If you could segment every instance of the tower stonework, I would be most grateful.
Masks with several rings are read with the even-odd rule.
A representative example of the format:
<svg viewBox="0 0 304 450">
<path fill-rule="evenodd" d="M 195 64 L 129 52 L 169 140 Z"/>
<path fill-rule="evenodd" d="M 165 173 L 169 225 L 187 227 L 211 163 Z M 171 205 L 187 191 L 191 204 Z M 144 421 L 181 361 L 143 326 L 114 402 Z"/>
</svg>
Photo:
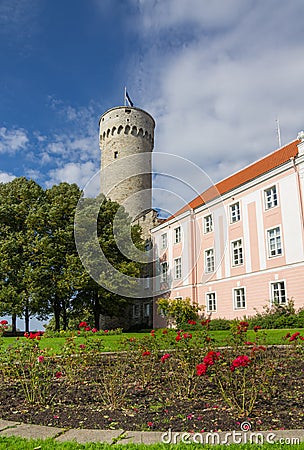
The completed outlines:
<svg viewBox="0 0 304 450">
<path fill-rule="evenodd" d="M 133 219 L 152 209 L 152 153 L 154 145 L 154 134 L 155 122 L 151 115 L 141 109 L 134 107 L 121 106 L 110 109 L 103 114 L 100 119 L 100 131 L 99 135 L 101 154 L 101 190 L 106 196 L 106 197 L 123 205 Z"/>
<path fill-rule="evenodd" d="M 157 212 L 152 209 L 152 153 L 154 145 L 154 136 L 155 122 L 152 116 L 140 108 L 124 106 L 110 108 L 101 116 L 99 124 L 100 128 L 99 135 L 101 154 L 101 192 L 108 198 L 122 205 L 129 214 L 134 224 L 138 224 L 141 228 L 146 250 L 150 250 L 152 245 L 150 229 L 158 224 Z M 105 328 L 121 326 L 125 329 L 139 329 L 151 327 L 153 322 L 152 311 L 152 284 L 150 280 L 153 275 L 153 265 L 149 263 L 143 266 L 141 276 L 147 293 L 151 291 L 151 295 L 141 299 L 136 298 L 132 299 L 126 309 L 122 312 L 121 316 L 113 319 L 105 316 L 101 316 L 101 327 Z"/>
</svg>

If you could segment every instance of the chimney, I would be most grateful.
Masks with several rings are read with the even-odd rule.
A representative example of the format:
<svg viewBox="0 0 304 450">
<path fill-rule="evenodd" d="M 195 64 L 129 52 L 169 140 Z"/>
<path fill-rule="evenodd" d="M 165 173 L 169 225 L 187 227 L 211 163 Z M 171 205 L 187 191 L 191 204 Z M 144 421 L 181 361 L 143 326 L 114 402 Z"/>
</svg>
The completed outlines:
<svg viewBox="0 0 304 450">
<path fill-rule="evenodd" d="M 297 139 L 301 142 L 298 145 L 298 155 L 300 156 L 304 154 L 304 131 L 300 131 L 298 134 Z"/>
</svg>

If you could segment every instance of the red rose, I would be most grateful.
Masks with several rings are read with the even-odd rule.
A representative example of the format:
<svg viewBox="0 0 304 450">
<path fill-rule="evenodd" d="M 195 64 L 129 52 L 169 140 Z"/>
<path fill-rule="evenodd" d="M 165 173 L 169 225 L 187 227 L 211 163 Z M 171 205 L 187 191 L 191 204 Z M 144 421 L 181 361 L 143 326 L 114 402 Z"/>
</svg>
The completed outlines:
<svg viewBox="0 0 304 450">
<path fill-rule="evenodd" d="M 247 355 L 240 355 L 240 356 L 233 360 L 231 365 L 230 370 L 233 371 L 238 367 L 247 367 L 251 362 L 251 361 Z"/>
<path fill-rule="evenodd" d="M 289 342 L 291 342 L 297 339 L 300 334 L 300 332 L 298 332 L 294 333 L 289 339 Z"/>
<path fill-rule="evenodd" d="M 171 355 L 167 353 L 165 354 L 161 357 L 161 362 L 164 363 L 166 359 L 170 358 L 171 356 Z"/>
<path fill-rule="evenodd" d="M 200 376 L 204 374 L 206 374 L 208 368 L 207 364 L 203 363 L 196 365 L 196 372 L 198 376 Z"/>
</svg>

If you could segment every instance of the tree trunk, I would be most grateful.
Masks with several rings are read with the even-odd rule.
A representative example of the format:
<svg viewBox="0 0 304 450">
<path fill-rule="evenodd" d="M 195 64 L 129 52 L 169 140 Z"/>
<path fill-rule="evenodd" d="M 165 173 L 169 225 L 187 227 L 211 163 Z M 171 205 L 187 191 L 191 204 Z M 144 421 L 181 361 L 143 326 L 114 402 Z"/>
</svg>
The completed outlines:
<svg viewBox="0 0 304 450">
<path fill-rule="evenodd" d="M 30 318 L 29 313 L 29 309 L 27 304 L 25 307 L 24 318 L 25 328 L 25 332 L 29 332 L 29 320 Z"/>
<path fill-rule="evenodd" d="M 62 312 L 63 326 L 63 330 L 66 331 L 67 327 L 67 315 L 66 304 L 65 300 L 62 300 Z"/>
<path fill-rule="evenodd" d="M 16 322 L 17 318 L 16 314 L 12 314 L 12 332 L 13 334 L 16 333 L 17 329 Z"/>
<path fill-rule="evenodd" d="M 53 305 L 55 324 L 55 331 L 60 331 L 60 314 L 61 308 L 59 298 L 55 294 L 54 305 Z"/>
<path fill-rule="evenodd" d="M 94 288 L 93 294 L 94 298 L 93 299 L 93 306 L 94 322 L 94 326 L 98 331 L 100 328 L 100 306 L 99 301 L 98 288 L 96 288 L 95 290 Z"/>
</svg>

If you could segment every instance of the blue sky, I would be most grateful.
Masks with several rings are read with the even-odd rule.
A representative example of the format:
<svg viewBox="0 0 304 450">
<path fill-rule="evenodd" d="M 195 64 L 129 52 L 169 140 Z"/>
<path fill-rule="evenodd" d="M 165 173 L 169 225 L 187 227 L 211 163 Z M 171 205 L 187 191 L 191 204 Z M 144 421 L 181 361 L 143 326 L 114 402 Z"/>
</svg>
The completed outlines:
<svg viewBox="0 0 304 450">
<path fill-rule="evenodd" d="M 283 144 L 293 140 L 303 127 L 304 31 L 302 20 L 304 9 L 302 0 L 285 1 L 281 0 L 151 0 L 0 0 L 0 38 L 1 64 L 0 87 L 0 181 L 6 181 L 15 176 L 28 176 L 46 188 L 61 181 L 76 182 L 82 187 L 99 168 L 98 119 L 106 109 L 123 104 L 123 89 L 126 84 L 134 104 L 150 112 L 156 118 L 155 152 L 168 152 L 189 159 L 200 166 L 214 182 L 277 148 L 276 120 L 279 116 Z M 168 187 L 168 181 L 157 177 L 155 181 L 161 187 Z M 156 206 L 162 206 L 163 197 L 155 199 Z"/>
<path fill-rule="evenodd" d="M 99 168 L 98 122 L 101 114 L 109 108 L 123 104 L 123 91 L 125 84 L 135 105 L 148 111 L 156 119 L 155 152 L 167 152 L 188 159 L 199 166 L 208 175 L 205 182 L 198 179 L 196 189 L 202 191 L 210 181 L 217 181 L 277 148 L 276 117 L 280 120 L 282 144 L 290 142 L 304 126 L 303 104 L 304 54 L 303 0 L 297 0 L 146 0 L 0 0 L 0 43 L 1 61 L 0 84 L 0 181 L 5 182 L 18 175 L 32 178 L 45 188 L 62 181 L 75 182 L 82 188 Z M 170 159 L 155 166 L 158 173 L 170 168 L 177 175 L 192 174 L 191 165 L 176 164 Z M 170 179 L 156 175 L 154 184 L 165 189 L 179 190 Z M 155 195 L 155 206 L 167 209 L 165 195 Z M 187 191 L 184 198 L 189 201 L 194 195 Z"/>
</svg>

